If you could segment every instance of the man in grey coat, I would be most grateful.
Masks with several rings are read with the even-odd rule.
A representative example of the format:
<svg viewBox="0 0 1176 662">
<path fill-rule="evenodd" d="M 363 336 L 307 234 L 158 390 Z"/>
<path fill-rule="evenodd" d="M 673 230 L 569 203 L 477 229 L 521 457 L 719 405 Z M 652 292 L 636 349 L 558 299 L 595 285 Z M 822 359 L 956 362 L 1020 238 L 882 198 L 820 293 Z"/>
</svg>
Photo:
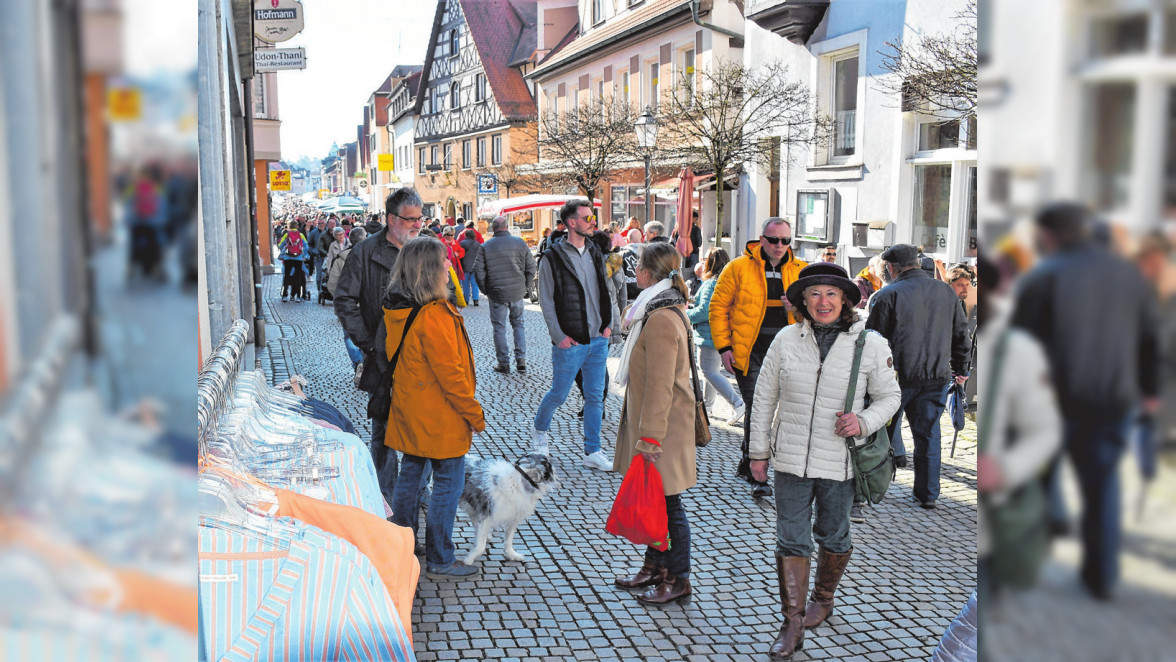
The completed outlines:
<svg viewBox="0 0 1176 662">
<path fill-rule="evenodd" d="M 499 216 L 492 220 L 491 229 L 493 236 L 483 244 L 481 258 L 475 265 L 476 281 L 480 290 L 490 301 L 490 314 L 493 330 L 497 363 L 493 370 L 508 375 L 510 354 L 506 336 L 506 325 L 508 315 L 514 335 L 514 353 L 516 369 L 520 372 L 525 372 L 526 337 L 523 321 L 524 301 L 527 291 L 527 284 L 532 282 L 536 275 L 536 262 L 524 240 L 510 235 L 507 217 Z"/>
</svg>

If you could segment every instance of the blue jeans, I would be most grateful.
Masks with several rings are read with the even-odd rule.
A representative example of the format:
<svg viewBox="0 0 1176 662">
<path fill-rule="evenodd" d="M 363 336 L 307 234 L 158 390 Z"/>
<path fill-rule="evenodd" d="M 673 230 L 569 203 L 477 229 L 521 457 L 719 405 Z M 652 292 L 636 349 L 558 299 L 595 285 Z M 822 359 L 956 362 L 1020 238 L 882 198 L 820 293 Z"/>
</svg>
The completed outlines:
<svg viewBox="0 0 1176 662">
<path fill-rule="evenodd" d="M 525 306 L 522 300 L 509 303 L 501 303 L 491 300 L 489 304 L 496 358 L 499 366 L 509 366 L 510 354 L 506 336 L 506 328 L 508 316 L 510 324 L 513 330 L 514 352 L 515 363 L 523 362 L 525 358 L 526 340 L 523 316 Z"/>
<path fill-rule="evenodd" d="M 584 444 L 585 454 L 592 454 L 600 449 L 600 435 L 603 412 L 603 403 L 606 384 L 605 380 L 609 339 L 599 336 L 592 339 L 589 345 L 573 345 L 566 349 L 552 345 L 552 359 L 553 381 L 551 388 L 542 399 L 534 421 L 534 429 L 544 432 L 548 431 L 556 409 L 566 401 L 577 372 L 584 371 L 585 397 L 583 423 Z"/>
<path fill-rule="evenodd" d="M 431 465 L 433 476 L 433 489 L 426 515 L 425 549 L 427 567 L 445 567 L 456 561 L 452 536 L 459 500 L 465 484 L 465 456 L 443 459 L 432 459 L 415 456 L 407 453 L 403 456 L 400 479 L 391 504 L 394 512 L 392 519 L 394 524 L 412 528 L 415 538 L 419 521 L 419 506 L 421 478 L 427 466 Z"/>
<path fill-rule="evenodd" d="M 352 363 L 353 369 L 357 367 L 359 363 L 363 363 L 364 357 L 362 351 L 350 338 L 345 332 L 344 334 L 345 344 L 348 356 Z"/>
<path fill-rule="evenodd" d="M 462 283 L 463 293 L 467 304 L 471 304 L 475 301 L 479 301 L 479 291 L 475 276 L 473 273 L 467 273 Z"/>
<path fill-rule="evenodd" d="M 681 502 L 681 494 L 666 496 L 670 548 L 664 551 L 651 547 L 647 547 L 644 559 L 654 567 L 665 568 L 668 574 L 675 577 L 688 578 L 690 574 L 690 525 Z"/>
<path fill-rule="evenodd" d="M 370 448 L 381 492 L 387 503 L 392 504 L 396 485 L 398 481 L 399 465 L 397 452 L 388 447 L 384 442 L 388 421 L 372 419 L 371 427 L 372 431 L 372 439 Z"/>
<path fill-rule="evenodd" d="M 1119 465 L 1126 449 L 1130 418 L 1111 420 L 1077 420 L 1066 422 L 1064 446 L 1075 468 L 1082 497 L 1081 534 L 1083 549 L 1080 576 L 1085 585 L 1096 593 L 1111 592 L 1119 578 L 1119 557 L 1122 533 L 1121 516 L 1121 492 Z"/>
<path fill-rule="evenodd" d="M 831 553 L 842 554 L 849 552 L 852 548 L 849 515 L 854 496 L 853 479 L 843 481 L 803 478 L 783 472 L 775 472 L 775 495 L 777 519 L 777 534 L 776 555 L 810 557 L 814 550 L 814 538 L 821 548 Z M 816 521 L 812 521 L 814 501 L 816 506 Z"/>
<path fill-rule="evenodd" d="M 922 502 L 933 502 L 939 497 L 940 489 L 941 445 L 940 420 L 945 408 L 949 384 L 903 387 L 901 391 L 901 404 L 888 429 L 895 457 L 904 456 L 906 452 L 900 434 L 903 413 L 907 416 L 914 443 L 914 497 Z"/>
<path fill-rule="evenodd" d="M 326 256 L 316 255 L 313 259 L 313 265 L 312 270 L 315 274 L 316 284 L 317 288 L 321 290 L 325 274 L 325 270 L 323 268 L 323 263 Z"/>
</svg>

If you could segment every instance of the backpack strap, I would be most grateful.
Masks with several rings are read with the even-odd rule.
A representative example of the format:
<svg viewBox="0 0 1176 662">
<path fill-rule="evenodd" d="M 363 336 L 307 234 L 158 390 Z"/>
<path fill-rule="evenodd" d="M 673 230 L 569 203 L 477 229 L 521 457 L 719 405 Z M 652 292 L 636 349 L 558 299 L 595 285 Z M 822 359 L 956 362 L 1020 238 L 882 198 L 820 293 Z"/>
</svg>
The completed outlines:
<svg viewBox="0 0 1176 662">
<path fill-rule="evenodd" d="M 692 328 L 685 314 L 677 307 L 672 308 L 682 320 L 687 330 L 688 353 L 694 391 L 695 391 L 696 401 L 702 401 L 704 398 L 703 392 L 700 386 L 695 364 L 692 337 Z"/>
<path fill-rule="evenodd" d="M 414 305 L 406 321 L 400 342 L 396 351 L 389 361 L 389 368 L 388 372 L 389 376 L 393 376 L 401 352 L 404 346 L 406 337 L 409 329 L 421 309 L 421 305 Z"/>
</svg>

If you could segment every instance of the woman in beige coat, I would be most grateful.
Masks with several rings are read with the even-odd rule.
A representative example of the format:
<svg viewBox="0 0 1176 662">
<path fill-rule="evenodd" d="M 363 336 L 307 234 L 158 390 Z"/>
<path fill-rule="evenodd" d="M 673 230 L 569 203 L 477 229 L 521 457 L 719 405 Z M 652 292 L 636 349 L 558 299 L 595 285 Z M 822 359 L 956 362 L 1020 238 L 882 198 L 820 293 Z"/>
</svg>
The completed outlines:
<svg viewBox="0 0 1176 662">
<path fill-rule="evenodd" d="M 693 346 L 685 313 L 688 288 L 679 272 L 681 257 L 670 243 L 652 243 L 644 249 L 636 269 L 636 279 L 643 292 L 626 313 L 621 326 L 630 330 L 616 382 L 628 385 L 616 445 L 613 470 L 624 473 L 638 452 L 654 463 L 663 479 L 669 525 L 670 548 L 666 551 L 647 547 L 643 567 L 632 576 L 617 579 L 615 584 L 625 589 L 652 587 L 636 597 L 644 604 L 665 604 L 690 596 L 690 529 L 680 494 L 697 483 L 694 432 L 696 402 L 689 363 Z"/>
</svg>

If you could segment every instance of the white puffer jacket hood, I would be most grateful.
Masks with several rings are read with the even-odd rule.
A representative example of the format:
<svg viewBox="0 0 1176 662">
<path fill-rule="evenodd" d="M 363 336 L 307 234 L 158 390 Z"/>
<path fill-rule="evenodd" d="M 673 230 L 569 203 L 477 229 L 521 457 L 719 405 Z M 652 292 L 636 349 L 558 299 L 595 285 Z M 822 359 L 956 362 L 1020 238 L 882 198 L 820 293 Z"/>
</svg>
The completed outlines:
<svg viewBox="0 0 1176 662">
<path fill-rule="evenodd" d="M 845 439 L 835 434 L 836 414 L 844 408 L 857 337 L 865 327 L 865 321 L 859 321 L 835 340 L 823 364 L 811 324 L 805 321 L 786 327 L 778 333 L 765 356 L 757 382 L 750 426 L 750 458 L 754 460 L 770 459 L 774 470 L 802 477 L 847 481 L 852 475 Z M 869 332 L 866 339 L 853 406 L 863 429 L 857 443 L 887 423 L 900 406 L 901 395 L 888 342 L 880 334 Z M 864 405 L 868 393 L 870 406 Z"/>
</svg>

